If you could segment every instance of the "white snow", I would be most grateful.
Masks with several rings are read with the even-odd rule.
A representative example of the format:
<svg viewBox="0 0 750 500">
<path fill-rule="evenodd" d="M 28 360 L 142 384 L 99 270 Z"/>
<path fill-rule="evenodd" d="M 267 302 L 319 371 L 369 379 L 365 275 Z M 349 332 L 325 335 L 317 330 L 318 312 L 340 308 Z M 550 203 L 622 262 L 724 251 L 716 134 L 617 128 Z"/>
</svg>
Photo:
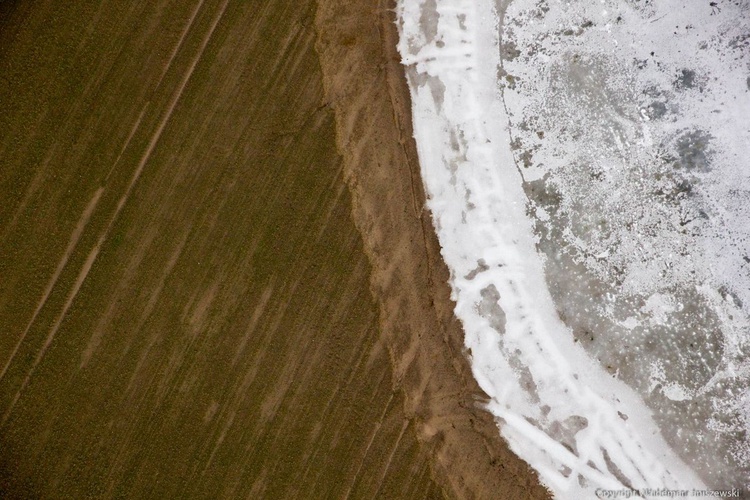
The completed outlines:
<svg viewBox="0 0 750 500">
<path fill-rule="evenodd" d="M 750 304 L 750 288 L 738 273 L 750 234 L 742 212 L 723 201 L 746 198 L 748 170 L 729 168 L 725 178 L 705 174 L 717 165 L 747 165 L 739 153 L 750 137 L 748 98 L 736 76 L 747 69 L 746 59 L 726 57 L 715 67 L 707 64 L 712 54 L 677 56 L 689 43 L 699 46 L 710 33 L 736 34 L 746 28 L 743 20 L 721 18 L 685 29 L 695 12 L 682 10 L 683 3 L 644 1 L 640 11 L 624 0 L 578 3 L 517 1 L 500 3 L 502 17 L 490 0 L 399 0 L 400 51 L 411 89 L 415 136 L 430 210 L 448 267 L 457 316 L 462 322 L 474 376 L 490 398 L 488 406 L 513 450 L 538 470 L 542 481 L 560 498 L 595 498 L 596 488 L 705 488 L 703 482 L 666 443 L 643 397 L 683 404 L 710 392 L 710 387 L 749 373 L 741 359 L 748 322 L 740 304 Z M 629 338 L 644 345 L 651 328 L 676 329 L 694 309 L 693 296 L 722 324 L 723 364 L 701 388 L 690 387 L 672 376 L 675 364 L 665 358 L 656 373 L 645 357 L 641 367 L 604 363 L 594 347 L 582 347 L 585 337 L 605 336 L 604 346 L 619 345 Z M 667 170 L 656 180 L 647 169 L 664 148 L 690 165 L 681 167 L 702 180 L 701 206 L 652 203 L 651 187 L 670 188 Z M 619 286 L 586 287 L 587 301 L 573 301 L 573 309 L 595 327 L 574 332 L 559 317 L 565 286 L 566 265 L 591 281 L 609 283 L 617 269 Z M 574 257 L 540 253 L 539 223 L 577 253 Z M 678 228 L 706 208 L 722 223 L 701 226 L 700 237 L 690 240 Z M 552 179 L 560 189 L 559 199 L 546 204 L 529 198 L 528 188 Z M 657 69 L 643 74 L 629 70 L 653 50 L 663 53 Z M 658 89 L 673 84 L 670 73 L 682 78 L 683 94 L 660 99 Z M 740 400 L 720 409 L 749 419 L 747 390 Z M 671 24 L 684 26 L 685 40 L 657 36 Z M 699 352 L 702 365 L 710 368 L 717 353 Z M 722 227 L 737 228 L 731 241 L 719 234 Z M 722 85 L 710 80 L 719 69 L 726 75 Z M 500 46 L 501 19 L 503 33 L 514 45 Z M 651 101 L 634 95 L 655 88 Z M 585 164 L 588 170 L 569 168 L 571 162 Z M 678 120 L 662 117 L 681 109 Z M 723 135 L 730 122 L 743 124 Z M 724 430 L 720 417 L 711 425 Z M 551 275 L 561 287 L 550 288 Z"/>
</svg>

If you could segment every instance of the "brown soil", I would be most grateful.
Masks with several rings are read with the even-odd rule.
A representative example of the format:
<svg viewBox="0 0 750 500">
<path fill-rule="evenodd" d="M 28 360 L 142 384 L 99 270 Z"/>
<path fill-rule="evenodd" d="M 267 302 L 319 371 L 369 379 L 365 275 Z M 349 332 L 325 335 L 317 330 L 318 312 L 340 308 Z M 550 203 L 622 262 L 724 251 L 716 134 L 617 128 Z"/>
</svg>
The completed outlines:
<svg viewBox="0 0 750 500">
<path fill-rule="evenodd" d="M 365 0 L 325 0 L 317 13 L 318 49 L 322 63 L 328 105 L 336 111 L 337 141 L 344 157 L 346 177 L 353 194 L 355 222 L 364 236 L 364 248 L 372 263 L 371 285 L 380 306 L 380 324 L 394 367 L 396 380 L 406 395 L 406 417 L 414 420 L 420 441 L 429 450 L 437 479 L 451 495 L 463 498 L 549 498 L 549 493 L 539 485 L 535 473 L 506 447 L 490 414 L 479 407 L 487 398 L 475 382 L 464 354 L 462 329 L 454 315 L 448 282 L 449 273 L 440 256 L 440 249 L 425 202 L 410 115 L 410 98 L 396 46 L 398 37 L 393 0 L 379 0 L 376 5 Z"/>
<path fill-rule="evenodd" d="M 441 497 L 538 498 L 545 496 L 527 467 L 505 448 L 489 415 L 475 407 L 482 398 L 461 352 L 461 330 L 453 317 L 444 265 L 426 212 L 409 124 L 409 98 L 395 54 L 391 13 L 363 2 L 267 0 L 252 2 L 162 0 L 143 4 L 119 2 L 0 2 L 0 376 L 0 498 L 437 498 Z M 325 90 L 318 55 L 327 79 Z"/>
</svg>

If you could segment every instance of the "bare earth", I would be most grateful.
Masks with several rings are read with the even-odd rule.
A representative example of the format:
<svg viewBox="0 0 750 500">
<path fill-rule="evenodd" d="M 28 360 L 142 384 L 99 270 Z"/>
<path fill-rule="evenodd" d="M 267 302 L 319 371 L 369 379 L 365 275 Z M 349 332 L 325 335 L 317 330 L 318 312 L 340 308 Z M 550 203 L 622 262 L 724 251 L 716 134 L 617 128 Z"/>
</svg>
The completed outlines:
<svg viewBox="0 0 750 500">
<path fill-rule="evenodd" d="M 453 313 L 446 266 L 440 257 L 440 249 L 425 202 L 411 125 L 409 93 L 396 49 L 397 34 L 393 1 L 379 0 L 377 7 L 366 1 L 330 0 L 322 3 L 317 15 L 318 51 L 321 56 L 328 105 L 336 111 L 337 141 L 344 157 L 346 176 L 352 191 L 354 220 L 364 236 L 364 248 L 371 260 L 373 293 L 380 306 L 380 326 L 394 366 L 394 377 L 406 395 L 406 417 L 414 420 L 420 442 L 429 450 L 435 474 L 445 491 L 462 498 L 548 498 L 548 492 L 538 485 L 535 473 L 506 447 L 490 414 L 478 408 L 478 403 L 487 399 L 473 378 L 463 351 L 463 332 Z"/>
<path fill-rule="evenodd" d="M 410 127 L 408 94 L 394 49 L 396 33 L 390 4 L 340 0 L 296 1 L 162 0 L 143 4 L 106 0 L 99 2 L 0 2 L 0 433 L 0 498 L 546 498 L 533 473 L 505 447 L 490 416 L 476 407 L 483 397 L 462 354 L 462 332 L 452 313 L 445 267 L 426 211 Z"/>
</svg>

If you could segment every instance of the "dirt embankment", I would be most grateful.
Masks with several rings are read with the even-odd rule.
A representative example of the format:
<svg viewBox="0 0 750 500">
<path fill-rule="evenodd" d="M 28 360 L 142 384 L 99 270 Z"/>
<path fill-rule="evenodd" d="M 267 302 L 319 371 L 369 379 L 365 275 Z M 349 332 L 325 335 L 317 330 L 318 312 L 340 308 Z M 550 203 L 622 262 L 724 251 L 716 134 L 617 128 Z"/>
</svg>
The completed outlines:
<svg viewBox="0 0 750 500">
<path fill-rule="evenodd" d="M 335 110 L 337 142 L 344 158 L 345 176 L 352 192 L 354 220 L 364 237 L 364 248 L 372 264 L 372 289 L 380 308 L 380 331 L 389 350 L 397 384 L 404 390 L 406 417 L 414 420 L 419 439 L 430 452 L 435 477 L 448 495 L 469 498 L 549 498 L 548 491 L 539 485 L 535 472 L 509 450 L 501 438 L 491 415 L 477 407 L 486 397 L 473 379 L 463 348 L 463 332 L 453 312 L 446 267 L 440 256 L 440 248 L 425 203 L 410 116 L 410 99 L 396 47 L 397 34 L 393 1 L 369 2 L 365 0 L 321 0 L 317 11 L 318 48 L 324 76 L 326 105 Z"/>
</svg>

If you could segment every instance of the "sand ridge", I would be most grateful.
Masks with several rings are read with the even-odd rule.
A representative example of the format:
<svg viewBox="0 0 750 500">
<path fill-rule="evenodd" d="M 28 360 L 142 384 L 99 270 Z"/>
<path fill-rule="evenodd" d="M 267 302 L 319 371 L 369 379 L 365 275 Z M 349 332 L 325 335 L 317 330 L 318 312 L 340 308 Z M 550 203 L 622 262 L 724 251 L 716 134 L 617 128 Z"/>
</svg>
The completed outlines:
<svg viewBox="0 0 750 500">
<path fill-rule="evenodd" d="M 380 307 L 380 331 L 389 350 L 397 385 L 406 393 L 406 417 L 414 420 L 420 441 L 430 450 L 434 473 L 446 495 L 464 498 L 549 498 L 548 492 L 538 484 L 535 473 L 509 450 L 500 437 L 492 417 L 477 405 L 486 398 L 475 382 L 463 352 L 463 333 L 455 316 L 447 282 L 448 272 L 440 256 L 440 250 L 424 200 L 415 143 L 411 128 L 409 95 L 396 47 L 397 34 L 393 1 L 381 0 L 375 5 L 362 1 L 325 0 L 319 3 L 316 21 L 318 35 L 317 48 L 323 68 L 326 102 L 336 113 L 337 142 L 344 158 L 345 176 L 352 192 L 354 220 L 363 235 L 364 247 L 372 265 L 371 287 Z"/>
</svg>

